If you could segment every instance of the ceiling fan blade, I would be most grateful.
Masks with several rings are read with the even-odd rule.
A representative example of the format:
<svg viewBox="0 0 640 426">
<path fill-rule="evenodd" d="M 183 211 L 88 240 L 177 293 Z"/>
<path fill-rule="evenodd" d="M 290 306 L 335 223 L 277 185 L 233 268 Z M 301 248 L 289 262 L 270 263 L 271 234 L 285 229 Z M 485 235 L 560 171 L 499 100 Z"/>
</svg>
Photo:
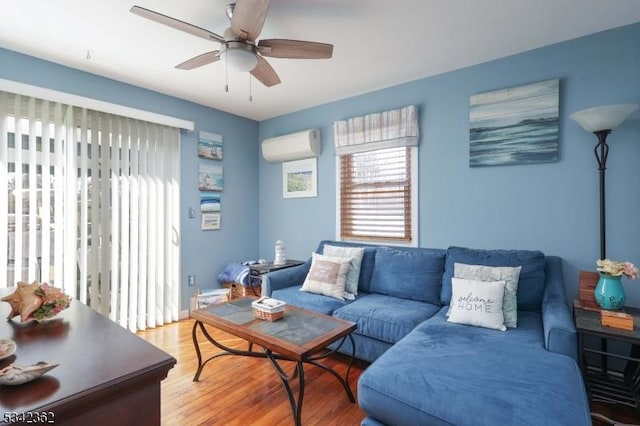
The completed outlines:
<svg viewBox="0 0 640 426">
<path fill-rule="evenodd" d="M 188 23 L 156 12 L 139 6 L 134 6 L 129 10 L 135 14 L 153 21 L 188 33 L 208 40 L 212 40 L 224 43 L 224 37 L 207 30 Z"/>
<path fill-rule="evenodd" d="M 263 56 L 269 57 L 299 59 L 324 59 L 332 57 L 333 49 L 333 45 L 324 43 L 313 42 L 283 39 L 264 39 L 259 41 L 258 46 L 258 50 Z"/>
<path fill-rule="evenodd" d="M 244 40 L 255 41 L 259 35 L 263 27 L 269 6 L 271 0 L 237 0 L 233 12 L 230 28 L 234 35 Z"/>
<path fill-rule="evenodd" d="M 214 50 L 216 51 L 207 52 L 187 60 L 175 66 L 176 69 L 191 70 L 220 60 L 220 50 Z"/>
<path fill-rule="evenodd" d="M 256 55 L 258 62 L 256 66 L 250 73 L 258 80 L 266 86 L 269 87 L 279 84 L 281 81 L 277 74 L 266 60 L 259 55 Z"/>
</svg>

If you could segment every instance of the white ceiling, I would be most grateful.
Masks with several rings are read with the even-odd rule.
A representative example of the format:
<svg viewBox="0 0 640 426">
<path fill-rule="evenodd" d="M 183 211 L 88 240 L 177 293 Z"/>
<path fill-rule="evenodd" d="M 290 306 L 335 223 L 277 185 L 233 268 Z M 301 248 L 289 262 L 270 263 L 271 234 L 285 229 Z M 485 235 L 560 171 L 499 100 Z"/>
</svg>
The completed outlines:
<svg viewBox="0 0 640 426">
<path fill-rule="evenodd" d="M 249 73 L 229 73 L 229 92 L 225 93 L 225 67 L 219 62 L 189 71 L 174 69 L 175 65 L 198 54 L 217 49 L 220 45 L 153 22 L 130 13 L 129 9 L 135 4 L 222 34 L 228 23 L 224 10 L 227 0 L 1 0 L 0 5 L 0 47 L 6 48 L 257 120 L 262 120 L 309 107 L 460 68 L 612 28 L 640 21 L 640 0 L 272 0 L 261 38 L 283 38 L 325 42 L 335 45 L 333 59 L 323 60 L 267 59 L 283 82 L 268 89 L 254 79 L 252 83 L 253 102 L 249 101 Z"/>
</svg>

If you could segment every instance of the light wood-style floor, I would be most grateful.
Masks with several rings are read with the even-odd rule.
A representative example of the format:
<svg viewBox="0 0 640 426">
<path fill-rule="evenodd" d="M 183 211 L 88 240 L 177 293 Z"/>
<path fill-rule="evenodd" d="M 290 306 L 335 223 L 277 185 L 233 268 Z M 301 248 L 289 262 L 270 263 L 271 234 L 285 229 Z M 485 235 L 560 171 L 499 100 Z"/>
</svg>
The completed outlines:
<svg viewBox="0 0 640 426">
<path fill-rule="evenodd" d="M 209 362 L 197 382 L 192 382 L 197 366 L 197 359 L 192 339 L 193 320 L 184 320 L 179 322 L 140 332 L 139 336 L 175 357 L 178 362 L 162 383 L 162 424 L 167 426 L 226 425 L 294 425 L 287 395 L 281 382 L 268 360 L 235 356 L 224 356 Z M 302 413 L 302 421 L 305 426 L 320 425 L 325 426 L 334 425 L 339 426 L 358 425 L 366 415 L 357 405 L 350 402 L 338 381 L 326 372 L 311 366 L 305 366 L 305 392 Z M 247 342 L 211 327 L 207 329 L 213 337 L 229 347 L 247 349 Z M 368 364 L 361 361 L 355 361 L 350 374 L 350 386 L 357 400 L 357 380 Z M 324 362 L 344 376 L 347 366 L 347 357 L 340 355 Z M 219 351 L 198 333 L 200 346 L 205 359 Z M 286 364 L 288 373 L 292 371 L 293 364 Z M 293 386 L 297 396 L 297 379 Z"/>
</svg>

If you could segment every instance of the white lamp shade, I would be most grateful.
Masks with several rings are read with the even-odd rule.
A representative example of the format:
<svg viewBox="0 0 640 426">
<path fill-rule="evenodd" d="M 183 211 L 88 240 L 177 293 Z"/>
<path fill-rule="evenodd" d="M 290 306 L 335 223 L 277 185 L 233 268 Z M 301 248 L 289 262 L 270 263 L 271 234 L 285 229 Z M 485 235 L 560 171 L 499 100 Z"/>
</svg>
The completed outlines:
<svg viewBox="0 0 640 426">
<path fill-rule="evenodd" d="M 228 61 L 229 68 L 241 72 L 247 72 L 253 70 L 257 64 L 257 56 L 251 52 L 241 49 L 229 48 L 222 51 L 220 55 L 221 62 Z"/>
<path fill-rule="evenodd" d="M 635 104 L 618 104 L 589 108 L 575 112 L 569 116 L 581 125 L 586 131 L 595 132 L 603 130 L 611 130 L 617 127 L 634 111 L 639 107 Z"/>
</svg>

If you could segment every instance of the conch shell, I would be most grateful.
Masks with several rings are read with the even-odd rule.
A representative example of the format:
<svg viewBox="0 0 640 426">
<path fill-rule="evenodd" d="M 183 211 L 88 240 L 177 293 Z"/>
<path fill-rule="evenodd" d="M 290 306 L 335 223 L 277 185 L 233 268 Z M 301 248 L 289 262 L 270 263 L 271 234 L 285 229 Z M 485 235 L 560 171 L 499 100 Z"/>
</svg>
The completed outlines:
<svg viewBox="0 0 640 426">
<path fill-rule="evenodd" d="M 0 301 L 8 302 L 11 306 L 11 311 L 6 319 L 9 320 L 16 316 L 20 315 L 21 321 L 26 321 L 31 314 L 43 304 L 43 299 L 35 294 L 35 290 L 39 287 L 40 283 L 35 281 L 30 284 L 23 282 L 18 282 L 16 291 L 10 295 L 3 297 Z"/>
</svg>

